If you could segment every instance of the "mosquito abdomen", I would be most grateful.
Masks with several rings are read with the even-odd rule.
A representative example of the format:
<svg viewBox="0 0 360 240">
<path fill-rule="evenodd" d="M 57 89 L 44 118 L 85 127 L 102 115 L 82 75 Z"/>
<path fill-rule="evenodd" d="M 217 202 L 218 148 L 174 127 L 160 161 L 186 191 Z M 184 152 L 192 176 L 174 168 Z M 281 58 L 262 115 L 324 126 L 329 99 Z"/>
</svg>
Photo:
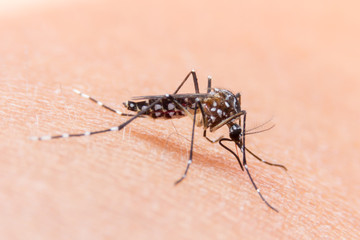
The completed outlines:
<svg viewBox="0 0 360 240">
<path fill-rule="evenodd" d="M 185 116 L 185 112 L 181 110 L 176 107 L 176 104 L 169 100 L 165 99 L 163 99 L 157 104 L 156 104 L 151 108 L 147 110 L 144 114 L 150 117 L 155 118 L 161 118 L 165 119 L 178 118 Z M 138 101 L 139 102 L 130 101 L 124 102 L 124 106 L 129 110 L 135 112 L 139 112 L 146 109 L 147 107 L 153 103 L 157 99 L 148 99 L 150 100 Z"/>
</svg>

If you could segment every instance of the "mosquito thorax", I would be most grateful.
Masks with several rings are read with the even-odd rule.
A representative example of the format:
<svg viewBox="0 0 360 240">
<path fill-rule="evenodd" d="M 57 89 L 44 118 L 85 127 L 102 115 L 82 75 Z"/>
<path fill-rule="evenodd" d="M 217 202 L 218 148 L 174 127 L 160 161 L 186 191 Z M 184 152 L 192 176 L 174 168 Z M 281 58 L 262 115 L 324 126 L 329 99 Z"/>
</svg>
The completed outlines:
<svg viewBox="0 0 360 240">
<path fill-rule="evenodd" d="M 240 139 L 241 133 L 242 135 L 242 130 L 240 126 L 237 124 L 233 124 L 229 129 L 229 134 L 230 138 L 234 141 L 239 141 Z"/>
</svg>

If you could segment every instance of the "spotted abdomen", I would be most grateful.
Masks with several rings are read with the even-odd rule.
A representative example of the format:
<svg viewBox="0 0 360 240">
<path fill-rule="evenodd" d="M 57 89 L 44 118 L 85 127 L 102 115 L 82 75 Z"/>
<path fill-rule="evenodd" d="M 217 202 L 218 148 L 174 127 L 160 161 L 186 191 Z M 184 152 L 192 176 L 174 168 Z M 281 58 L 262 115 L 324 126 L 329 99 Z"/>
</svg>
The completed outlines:
<svg viewBox="0 0 360 240">
<path fill-rule="evenodd" d="M 149 116 L 153 118 L 165 118 L 163 119 L 179 118 L 185 116 L 185 115 L 184 111 L 176 107 L 176 104 L 171 101 L 167 99 L 163 99 L 158 103 L 156 104 L 152 107 L 147 110 L 144 114 Z M 155 99 L 148 99 L 150 100 L 138 101 L 136 102 L 132 101 L 128 101 L 124 103 L 124 105 L 128 110 L 136 112 L 140 112 L 140 111 L 145 109 L 154 102 L 157 100 Z M 185 108 L 188 106 L 181 105 L 185 107 Z"/>
</svg>

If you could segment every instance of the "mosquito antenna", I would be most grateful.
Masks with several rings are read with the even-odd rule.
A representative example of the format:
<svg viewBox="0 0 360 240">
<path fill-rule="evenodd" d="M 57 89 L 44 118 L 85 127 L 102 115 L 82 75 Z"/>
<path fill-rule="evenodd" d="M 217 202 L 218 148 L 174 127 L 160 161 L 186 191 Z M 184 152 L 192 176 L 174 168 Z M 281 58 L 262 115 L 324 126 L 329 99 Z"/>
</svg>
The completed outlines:
<svg viewBox="0 0 360 240">
<path fill-rule="evenodd" d="M 273 117 L 270 118 L 270 119 L 263 123 L 255 127 L 248 129 L 247 132 L 251 132 L 251 131 L 259 128 L 263 126 L 272 121 Z"/>
<path fill-rule="evenodd" d="M 248 130 L 246 131 L 246 135 L 248 135 L 260 133 L 268 131 L 275 127 L 275 124 L 274 124 L 268 128 L 261 130 L 253 132 L 251 132 Z"/>
</svg>

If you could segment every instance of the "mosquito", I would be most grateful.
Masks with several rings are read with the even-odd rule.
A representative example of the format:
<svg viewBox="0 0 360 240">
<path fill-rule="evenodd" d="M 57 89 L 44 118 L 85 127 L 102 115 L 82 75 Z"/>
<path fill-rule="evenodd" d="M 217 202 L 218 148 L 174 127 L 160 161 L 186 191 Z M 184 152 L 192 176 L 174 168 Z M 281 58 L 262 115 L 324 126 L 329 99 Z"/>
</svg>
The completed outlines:
<svg viewBox="0 0 360 240">
<path fill-rule="evenodd" d="M 75 89 L 74 92 L 106 109 L 122 116 L 130 117 L 127 121 L 117 126 L 102 130 L 94 131 L 88 131 L 81 133 L 72 134 L 66 133 L 59 135 L 36 137 L 30 139 L 41 141 L 46 140 L 63 138 L 87 136 L 113 131 L 119 131 L 136 119 L 140 117 L 148 117 L 156 119 L 168 119 L 181 118 L 187 116 L 193 120 L 192 125 L 191 140 L 189 158 L 183 175 L 174 183 L 177 185 L 186 178 L 190 167 L 193 161 L 193 151 L 195 126 L 203 128 L 203 135 L 210 143 L 217 143 L 232 154 L 237 160 L 242 171 L 246 171 L 249 178 L 253 186 L 262 200 L 268 207 L 277 212 L 279 211 L 268 203 L 261 193 L 251 175 L 247 164 L 246 153 L 248 153 L 258 160 L 266 164 L 282 168 L 287 171 L 285 166 L 268 162 L 259 157 L 247 148 L 245 143 L 246 135 L 262 132 L 270 129 L 274 126 L 261 131 L 253 131 L 267 123 L 251 129 L 246 130 L 246 120 L 247 112 L 241 108 L 241 97 L 240 93 L 234 94 L 229 90 L 217 88 L 212 88 L 212 77 L 208 77 L 207 93 L 200 93 L 198 81 L 195 70 L 191 70 L 187 75 L 175 91 L 171 94 L 144 96 L 134 97 L 131 101 L 127 101 L 123 103 L 126 108 L 135 114 L 128 114 L 114 109 L 91 97 Z M 207 137 L 207 131 L 214 132 L 225 125 L 229 128 L 229 137 L 227 138 L 222 136 L 214 140 Z M 192 75 L 195 93 L 179 94 L 177 93 Z M 242 162 L 236 153 L 224 144 L 224 142 L 232 142 L 241 150 L 242 156 Z"/>
</svg>

